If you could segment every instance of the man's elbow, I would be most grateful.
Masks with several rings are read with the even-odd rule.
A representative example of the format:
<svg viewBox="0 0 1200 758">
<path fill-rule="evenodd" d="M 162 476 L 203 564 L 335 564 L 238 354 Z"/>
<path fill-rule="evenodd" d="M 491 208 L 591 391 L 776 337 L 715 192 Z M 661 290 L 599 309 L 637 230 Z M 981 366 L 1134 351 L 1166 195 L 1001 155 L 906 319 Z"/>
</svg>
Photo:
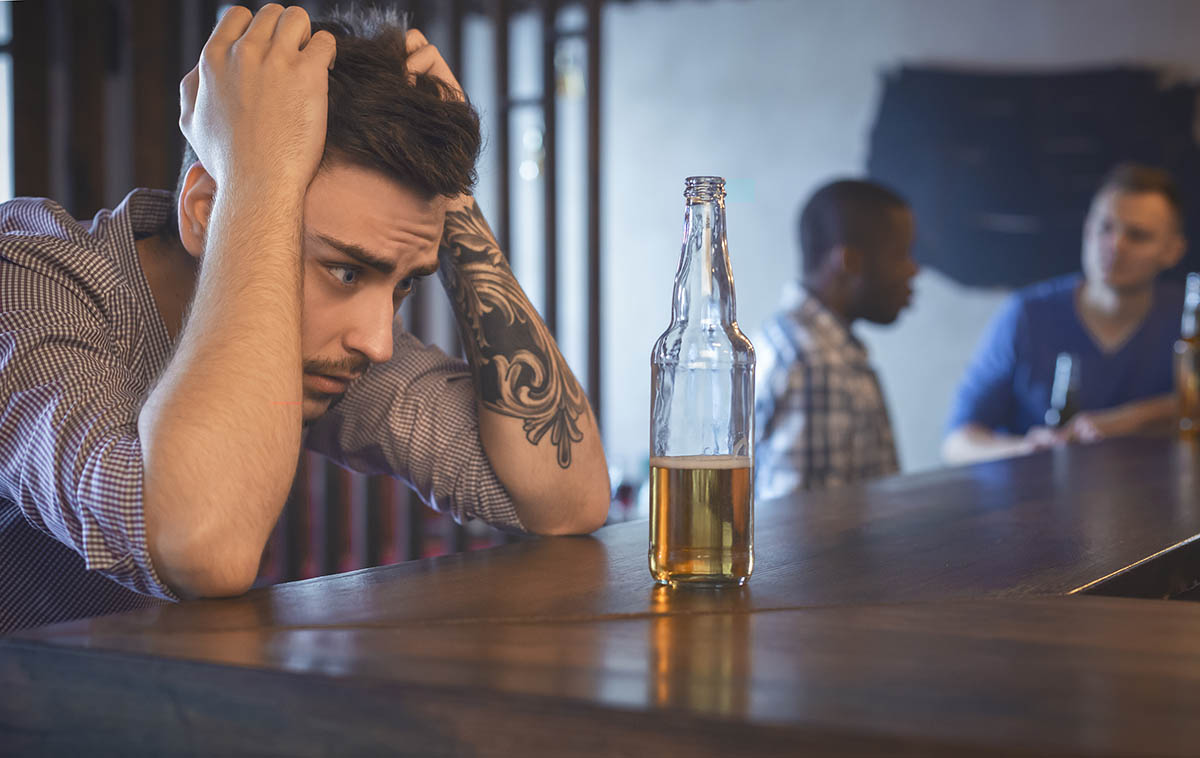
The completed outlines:
<svg viewBox="0 0 1200 758">
<path fill-rule="evenodd" d="M 540 498 L 541 504 L 530 503 L 526 508 L 520 509 L 523 525 L 533 533 L 545 536 L 555 536 L 587 534 L 595 531 L 604 525 L 607 518 L 609 506 L 609 495 L 607 488 L 594 487 L 579 491 L 572 497 L 564 498 L 560 496 Z"/>
<path fill-rule="evenodd" d="M 586 498 L 577 511 L 570 529 L 563 534 L 589 534 L 604 526 L 607 520 L 610 504 L 609 490 L 605 488 L 604 490 L 596 489 L 590 496 Z"/>
<path fill-rule="evenodd" d="M 182 599 L 228 597 L 244 594 L 253 584 L 257 576 L 261 549 L 256 552 L 249 546 L 228 544 L 228 540 L 204 539 L 193 536 L 174 536 L 159 534 L 148 534 L 151 558 L 160 579 Z"/>
</svg>

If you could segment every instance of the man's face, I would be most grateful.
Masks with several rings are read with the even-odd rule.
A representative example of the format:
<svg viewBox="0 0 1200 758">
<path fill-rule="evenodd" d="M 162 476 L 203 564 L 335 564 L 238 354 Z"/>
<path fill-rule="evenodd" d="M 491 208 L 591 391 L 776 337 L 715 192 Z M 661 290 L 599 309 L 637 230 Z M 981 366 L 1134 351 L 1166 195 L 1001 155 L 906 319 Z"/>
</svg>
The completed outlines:
<svg viewBox="0 0 1200 758">
<path fill-rule="evenodd" d="M 392 355 L 394 318 L 403 298 L 411 292 L 417 278 L 435 273 L 447 200 L 438 197 L 428 201 L 377 171 L 337 162 L 320 170 L 307 191 L 304 214 L 302 343 L 303 367 L 303 416 L 306 421 L 320 416 L 371 364 L 387 361 Z"/>
<path fill-rule="evenodd" d="M 1168 202 L 1161 194 L 1153 192 L 1130 193 L 1119 190 L 1108 190 L 1100 193 L 1094 200 L 1085 223 L 1082 260 L 1084 275 L 1089 283 L 1104 285 L 1118 291 L 1144 288 L 1151 283 L 1159 273 L 1175 264 L 1183 253 L 1183 240 L 1178 230 L 1176 219 Z"/>
<path fill-rule="evenodd" d="M 893 323 L 901 312 L 910 302 L 913 291 L 911 281 L 919 269 L 910 254 L 915 238 L 915 220 L 909 209 L 892 209 L 887 212 L 889 217 L 888 232 L 882 244 L 876 250 L 864 251 L 864 266 L 861 284 L 858 310 L 862 317 L 874 323 L 885 324 Z"/>
</svg>

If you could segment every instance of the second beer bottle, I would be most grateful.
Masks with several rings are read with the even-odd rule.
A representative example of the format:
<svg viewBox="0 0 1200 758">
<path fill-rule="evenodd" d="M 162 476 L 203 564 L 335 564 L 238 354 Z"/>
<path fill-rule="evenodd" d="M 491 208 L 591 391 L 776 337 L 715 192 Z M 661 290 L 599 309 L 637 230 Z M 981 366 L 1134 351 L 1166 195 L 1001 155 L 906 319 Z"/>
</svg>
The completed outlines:
<svg viewBox="0 0 1200 758">
<path fill-rule="evenodd" d="M 1178 402 L 1178 428 L 1181 435 L 1186 438 L 1200 437 L 1200 273 L 1188 273 L 1181 327 L 1181 335 L 1175 346 L 1175 385 Z"/>
<path fill-rule="evenodd" d="M 685 210 L 682 253 L 674 284 L 671 323 L 656 342 L 651 357 L 652 376 L 650 460 L 650 572 L 662 584 L 742 585 L 753 570 L 753 527 L 754 349 L 737 324 L 733 281 L 726 240 L 724 179 L 717 177 L 691 177 L 685 180 Z"/>
</svg>

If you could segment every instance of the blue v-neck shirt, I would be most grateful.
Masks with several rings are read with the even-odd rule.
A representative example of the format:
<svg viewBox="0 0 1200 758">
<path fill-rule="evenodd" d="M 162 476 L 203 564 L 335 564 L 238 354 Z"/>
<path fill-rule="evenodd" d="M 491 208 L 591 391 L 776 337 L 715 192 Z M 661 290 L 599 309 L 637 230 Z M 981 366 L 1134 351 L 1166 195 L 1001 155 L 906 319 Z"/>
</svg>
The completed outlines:
<svg viewBox="0 0 1200 758">
<path fill-rule="evenodd" d="M 947 426 L 948 432 L 971 422 L 1009 434 L 1022 435 L 1033 426 L 1044 424 L 1044 414 L 1049 407 L 1057 354 L 1069 351 L 1079 360 L 1078 410 L 1099 410 L 1170 392 L 1173 388 L 1173 346 L 1179 335 L 1184 292 L 1179 283 L 1161 281 L 1155 284 L 1154 303 L 1142 324 L 1126 342 L 1111 352 L 1102 351 L 1080 320 L 1075 307 L 1075 293 L 1082 281 L 1081 274 L 1071 274 L 1027 287 L 1014 293 L 993 318 L 959 386 Z"/>
</svg>

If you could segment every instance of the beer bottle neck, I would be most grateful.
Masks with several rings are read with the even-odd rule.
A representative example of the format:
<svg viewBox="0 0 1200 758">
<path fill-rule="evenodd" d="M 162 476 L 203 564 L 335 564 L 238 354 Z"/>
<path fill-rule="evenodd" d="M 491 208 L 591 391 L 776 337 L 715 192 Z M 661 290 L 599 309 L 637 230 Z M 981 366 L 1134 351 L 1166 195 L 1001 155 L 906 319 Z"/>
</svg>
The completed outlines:
<svg viewBox="0 0 1200 758">
<path fill-rule="evenodd" d="M 1181 337 L 1186 340 L 1195 340 L 1199 337 L 1198 330 L 1198 313 L 1200 313 L 1200 274 L 1189 273 L 1187 280 L 1181 327 Z"/>
<path fill-rule="evenodd" d="M 736 306 L 726 238 L 724 194 L 724 180 L 713 177 L 695 177 L 687 179 L 683 243 L 680 265 L 675 277 L 672 322 L 678 324 L 722 325 L 728 327 L 736 322 Z"/>
</svg>

